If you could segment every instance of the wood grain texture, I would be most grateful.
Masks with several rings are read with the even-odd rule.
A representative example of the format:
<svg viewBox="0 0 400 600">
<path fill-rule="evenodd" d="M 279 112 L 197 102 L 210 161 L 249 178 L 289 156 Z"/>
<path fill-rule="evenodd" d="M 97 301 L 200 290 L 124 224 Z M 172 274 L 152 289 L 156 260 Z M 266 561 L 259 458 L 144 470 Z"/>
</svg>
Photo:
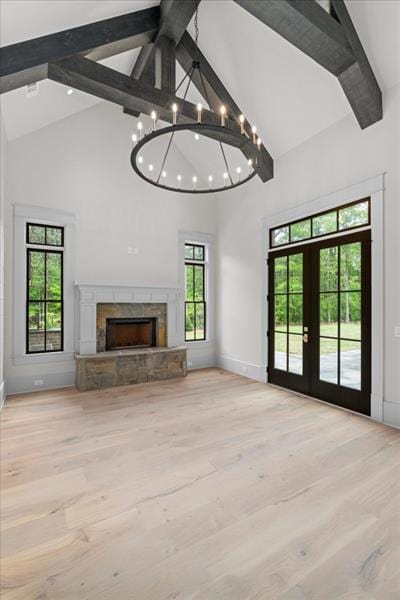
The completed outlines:
<svg viewBox="0 0 400 600">
<path fill-rule="evenodd" d="M 306 600 L 391 600 L 399 597 L 399 466 L 400 432 L 364 418 L 221 370 L 211 369 L 189 373 L 188 378 L 81 393 L 72 388 L 8 397 L 2 416 L 2 597 L 6 600 L 183 600 L 257 599 Z"/>
</svg>

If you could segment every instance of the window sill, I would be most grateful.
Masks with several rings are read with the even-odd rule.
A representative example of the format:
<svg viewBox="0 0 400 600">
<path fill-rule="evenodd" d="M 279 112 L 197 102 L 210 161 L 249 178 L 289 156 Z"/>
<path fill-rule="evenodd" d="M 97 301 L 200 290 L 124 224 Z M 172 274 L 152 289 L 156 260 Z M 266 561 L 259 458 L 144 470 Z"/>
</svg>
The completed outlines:
<svg viewBox="0 0 400 600">
<path fill-rule="evenodd" d="M 26 354 L 18 356 L 13 356 L 13 364 L 18 365 L 41 364 L 57 362 L 65 362 L 70 361 L 74 359 L 74 352 L 68 352 L 64 351 L 62 352 L 57 352 L 37 354 L 32 354 L 30 355 Z"/>
<path fill-rule="evenodd" d="M 205 339 L 207 340 L 201 340 L 185 341 L 184 344 L 186 346 L 189 348 L 195 346 L 200 345 L 198 346 L 210 344 L 215 344 L 215 340 Z"/>
</svg>

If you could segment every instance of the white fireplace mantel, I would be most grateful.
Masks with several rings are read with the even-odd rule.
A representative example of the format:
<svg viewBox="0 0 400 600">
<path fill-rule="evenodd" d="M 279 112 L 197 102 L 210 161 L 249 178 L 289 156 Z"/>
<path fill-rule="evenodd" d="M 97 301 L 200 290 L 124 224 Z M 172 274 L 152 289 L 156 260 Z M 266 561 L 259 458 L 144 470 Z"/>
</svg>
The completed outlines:
<svg viewBox="0 0 400 600">
<path fill-rule="evenodd" d="M 133 287 L 105 285 L 95 285 L 77 284 L 75 288 L 76 294 L 76 338 L 77 342 L 76 353 L 81 354 L 96 354 L 96 304 L 101 303 L 167 303 L 167 347 L 181 346 L 184 342 L 183 294 L 179 288 Z"/>
</svg>

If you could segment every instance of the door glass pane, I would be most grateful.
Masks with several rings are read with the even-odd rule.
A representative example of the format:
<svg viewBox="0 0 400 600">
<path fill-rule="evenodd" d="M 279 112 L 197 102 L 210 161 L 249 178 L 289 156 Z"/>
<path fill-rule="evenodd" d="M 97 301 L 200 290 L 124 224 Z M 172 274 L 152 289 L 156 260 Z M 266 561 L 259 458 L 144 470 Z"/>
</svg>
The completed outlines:
<svg viewBox="0 0 400 600">
<path fill-rule="evenodd" d="M 365 225 L 367 225 L 369 221 L 369 205 L 368 200 L 354 205 L 343 208 L 339 210 L 339 229 L 343 230 L 344 229 Z"/>
<path fill-rule="evenodd" d="M 29 287 L 28 292 L 30 300 L 45 300 L 45 252 L 29 251 L 28 256 L 28 267 Z"/>
<path fill-rule="evenodd" d="M 296 374 L 303 375 L 303 335 L 294 335 L 289 334 L 289 371 Z"/>
<path fill-rule="evenodd" d="M 361 292 L 341 292 L 341 320 L 340 337 L 359 340 L 361 339 Z"/>
<path fill-rule="evenodd" d="M 332 212 L 328 213 L 314 217 L 312 221 L 313 223 L 313 236 L 325 235 L 337 231 L 337 211 Z"/>
<path fill-rule="evenodd" d="M 289 294 L 289 331 L 293 333 L 303 334 L 303 298 L 302 294 Z"/>
<path fill-rule="evenodd" d="M 320 335 L 323 336 L 338 337 L 338 294 L 326 293 L 322 293 L 320 296 Z"/>
<path fill-rule="evenodd" d="M 273 230 L 272 231 L 272 246 L 277 246 L 285 244 L 289 242 L 289 226 L 284 226 L 286 227 L 277 228 Z"/>
<path fill-rule="evenodd" d="M 337 359 L 338 345 L 338 340 L 332 339 L 320 338 L 320 380 L 336 384 L 338 383 L 337 371 L 338 369 Z"/>
<path fill-rule="evenodd" d="M 303 287 L 303 254 L 302 253 L 289 256 L 289 292 L 298 292 L 302 291 Z"/>
<path fill-rule="evenodd" d="M 287 370 L 287 335 L 284 333 L 276 333 L 275 331 L 274 338 L 274 347 L 275 351 L 274 360 L 274 366 L 276 369 Z"/>
<path fill-rule="evenodd" d="M 340 347 L 340 385 L 359 390 L 361 389 L 361 342 L 341 340 Z"/>
<path fill-rule="evenodd" d="M 274 287 L 274 293 L 283 293 L 287 291 L 287 257 L 285 256 L 283 257 L 279 257 L 274 260 L 274 274 L 275 278 Z"/>
<path fill-rule="evenodd" d="M 275 297 L 275 324 L 274 329 L 281 331 L 287 331 L 287 295 L 279 295 Z"/>
<path fill-rule="evenodd" d="M 307 239 L 311 237 L 311 220 L 307 219 L 290 225 L 290 241 L 292 242 Z"/>
<path fill-rule="evenodd" d="M 45 350 L 44 343 L 44 332 L 45 310 L 45 304 L 42 302 L 30 302 L 29 305 L 28 328 L 28 348 L 29 352 L 39 352 Z"/>
<path fill-rule="evenodd" d="M 46 268 L 47 272 L 46 283 L 47 288 L 46 291 L 46 298 L 52 300 L 61 300 L 61 294 L 62 274 L 61 261 L 62 259 L 61 254 L 51 253 L 46 253 Z"/>
<path fill-rule="evenodd" d="M 320 250 L 320 291 L 336 291 L 338 288 L 338 246 L 326 248 Z"/>
<path fill-rule="evenodd" d="M 340 247 L 340 284 L 341 290 L 361 290 L 361 242 L 355 242 L 357 243 L 347 244 Z"/>
</svg>

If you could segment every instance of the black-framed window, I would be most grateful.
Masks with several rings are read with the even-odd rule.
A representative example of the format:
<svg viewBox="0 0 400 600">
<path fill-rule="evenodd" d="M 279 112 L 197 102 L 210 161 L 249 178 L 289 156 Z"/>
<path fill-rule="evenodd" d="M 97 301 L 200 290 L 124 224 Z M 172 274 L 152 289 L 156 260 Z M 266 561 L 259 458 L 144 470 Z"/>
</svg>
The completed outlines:
<svg viewBox="0 0 400 600">
<path fill-rule="evenodd" d="M 270 247 L 273 248 L 284 246 L 315 238 L 319 238 L 325 236 L 362 227 L 371 225 L 370 212 L 370 199 L 367 198 L 360 201 L 353 202 L 334 209 L 315 214 L 307 218 L 291 222 L 274 228 L 270 230 Z"/>
<path fill-rule="evenodd" d="M 206 340 L 206 250 L 204 245 L 185 243 L 185 342 Z"/>
<path fill-rule="evenodd" d="M 55 352 L 63 351 L 63 228 L 28 223 L 26 232 L 27 248 L 27 265 L 26 350 L 27 354 Z M 40 244 L 40 249 L 35 247 Z M 53 247 L 59 246 L 60 250 Z"/>
</svg>

